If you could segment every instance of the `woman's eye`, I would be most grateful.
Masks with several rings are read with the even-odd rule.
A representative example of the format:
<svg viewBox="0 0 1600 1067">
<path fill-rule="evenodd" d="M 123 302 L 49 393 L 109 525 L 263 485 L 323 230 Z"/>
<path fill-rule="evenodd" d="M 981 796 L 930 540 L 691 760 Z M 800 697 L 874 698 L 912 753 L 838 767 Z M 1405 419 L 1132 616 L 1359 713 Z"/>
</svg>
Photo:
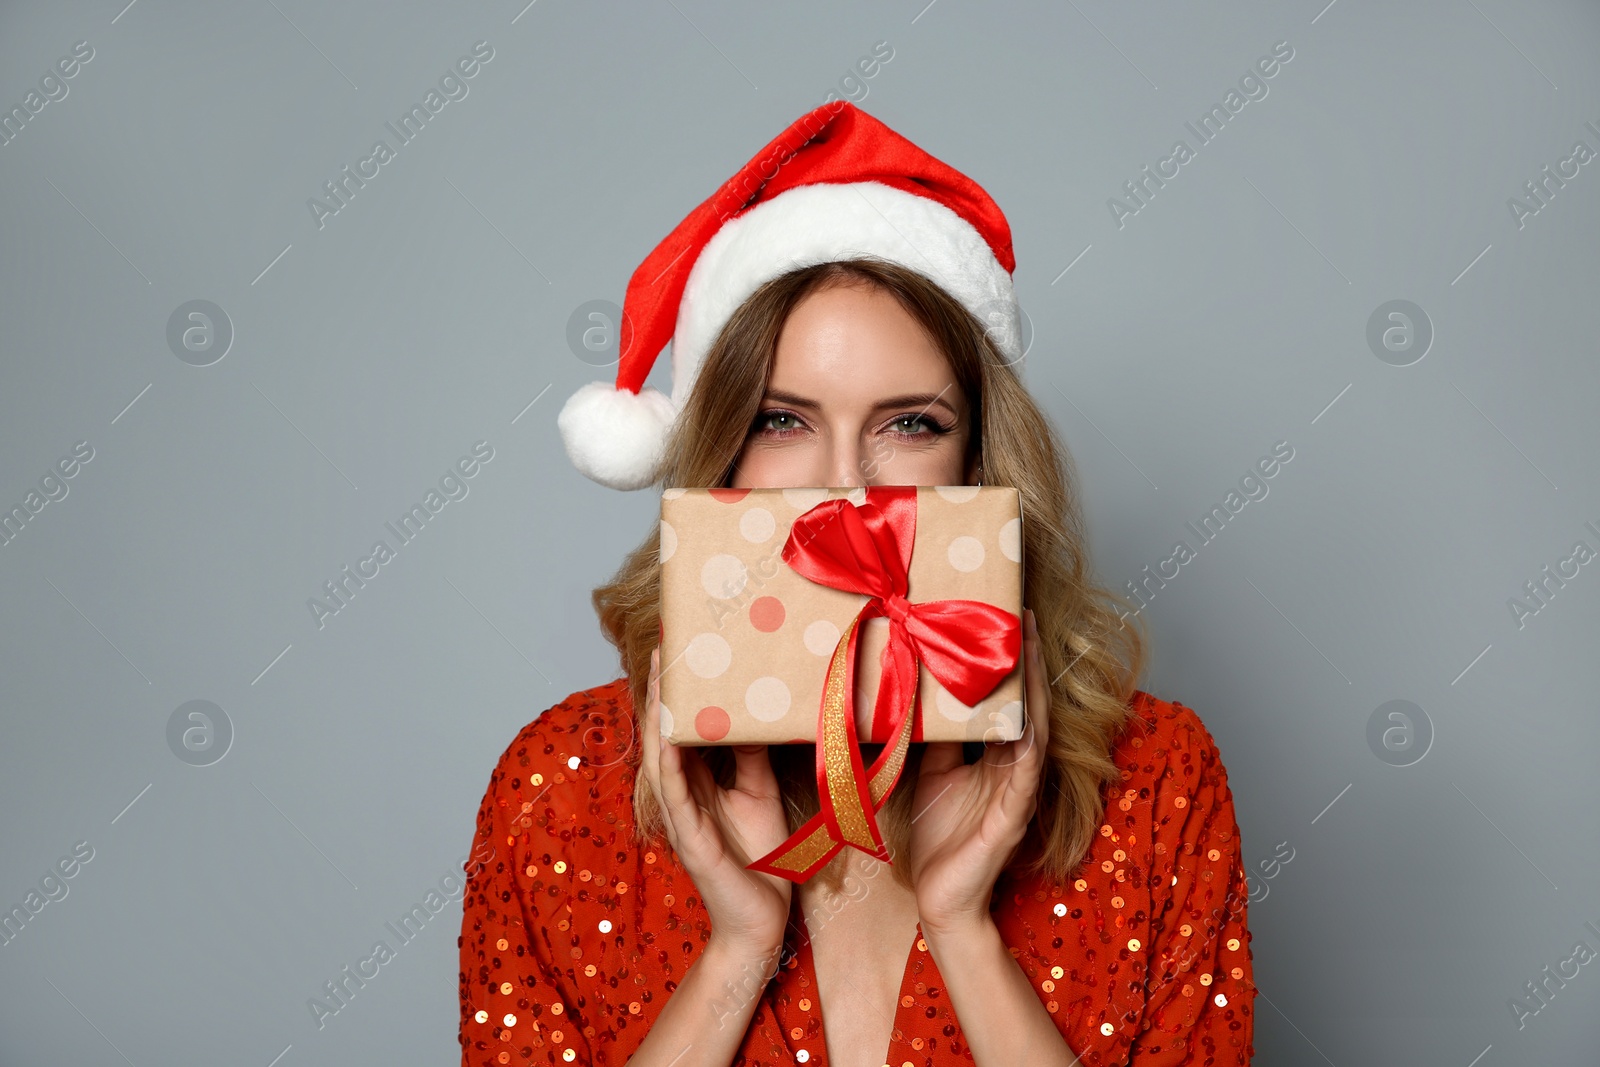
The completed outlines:
<svg viewBox="0 0 1600 1067">
<path fill-rule="evenodd" d="M 757 418 L 756 431 L 772 433 L 780 436 L 792 432 L 798 428 L 798 419 L 793 413 L 784 411 L 763 412 Z"/>
<path fill-rule="evenodd" d="M 937 436 L 947 432 L 945 427 L 928 415 L 907 413 L 892 420 L 888 427 L 889 431 L 900 436 L 911 437 Z M 756 419 L 753 431 L 770 436 L 783 437 L 800 431 L 804 427 L 796 414 L 786 411 L 761 412 Z"/>
<path fill-rule="evenodd" d="M 919 425 L 929 432 L 937 435 L 944 432 L 944 428 L 938 423 L 926 415 L 916 414 L 908 414 L 897 417 L 891 424 L 891 428 L 900 433 L 907 435 L 918 435 L 925 431 L 917 429 Z"/>
</svg>

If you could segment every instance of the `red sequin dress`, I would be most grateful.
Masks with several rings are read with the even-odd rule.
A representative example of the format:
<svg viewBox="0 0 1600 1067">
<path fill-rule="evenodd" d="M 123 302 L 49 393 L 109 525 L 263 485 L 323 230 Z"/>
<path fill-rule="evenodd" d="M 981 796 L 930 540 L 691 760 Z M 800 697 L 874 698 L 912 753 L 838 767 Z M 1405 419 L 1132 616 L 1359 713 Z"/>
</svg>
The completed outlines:
<svg viewBox="0 0 1600 1067">
<path fill-rule="evenodd" d="M 525 727 L 500 757 L 479 810 L 459 946 L 460 1039 L 464 1067 L 534 1064 L 625 1064 L 710 936 L 709 918 L 690 878 L 668 848 L 650 849 L 633 844 L 634 720 L 625 678 L 571 695 Z M 1192 709 L 1138 691 L 1133 716 L 1111 750 L 1123 780 L 1108 790 L 1105 814 L 1090 853 L 1066 883 L 1002 875 L 993 895 L 996 926 L 1070 1047 L 1086 1067 L 1248 1064 L 1253 1053 L 1253 986 L 1245 875 L 1231 795 L 1215 742 Z M 796 907 L 779 970 L 762 992 L 735 1065 L 828 1063 L 809 944 Z M 907 960 L 886 1064 L 919 1067 L 973 1062 L 956 1014 L 919 929 Z"/>
</svg>

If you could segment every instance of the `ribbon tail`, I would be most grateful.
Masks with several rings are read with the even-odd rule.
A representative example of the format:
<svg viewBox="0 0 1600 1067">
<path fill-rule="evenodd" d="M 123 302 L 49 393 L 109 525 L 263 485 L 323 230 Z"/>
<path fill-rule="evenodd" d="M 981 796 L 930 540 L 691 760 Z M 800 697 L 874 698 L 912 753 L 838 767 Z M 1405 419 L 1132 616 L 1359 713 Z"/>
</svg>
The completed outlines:
<svg viewBox="0 0 1600 1067">
<path fill-rule="evenodd" d="M 766 873 L 798 883 L 806 882 L 842 849 L 843 844 L 832 836 L 826 824 L 823 813 L 819 811 L 779 847 L 747 865 L 747 869 Z"/>
<path fill-rule="evenodd" d="M 799 883 L 808 881 L 844 847 L 845 843 L 830 832 L 824 812 L 819 811 L 777 849 L 747 865 L 747 869 L 759 871 Z M 896 727 L 893 744 L 888 744 L 871 769 L 870 784 L 874 815 L 885 804 L 905 765 L 909 744 L 911 716 L 909 712 Z M 872 855 L 884 862 L 893 862 L 886 847 L 881 847 Z"/>
<path fill-rule="evenodd" d="M 803 883 L 848 844 L 883 862 L 892 862 L 875 818 L 901 774 L 909 751 L 910 728 L 916 701 L 915 662 L 900 645 L 894 658 L 894 671 L 886 673 L 880 686 L 880 699 L 887 692 L 900 712 L 892 716 L 892 732 L 869 774 L 862 765 L 855 726 L 853 665 L 860 620 L 858 616 L 837 645 L 829 669 L 819 716 L 817 747 L 819 812 L 776 849 L 746 867 Z"/>
<path fill-rule="evenodd" d="M 918 693 L 912 688 L 910 702 L 899 716 L 889 740 L 870 770 L 870 790 L 873 801 L 872 827 L 880 848 L 873 856 L 884 862 L 893 862 L 879 836 L 875 815 L 882 808 L 904 769 L 909 747 Z"/>
<path fill-rule="evenodd" d="M 854 721 L 854 664 L 860 627 L 859 615 L 837 642 L 825 678 L 816 731 L 816 780 L 820 811 L 779 846 L 746 867 L 800 882 L 807 880 L 849 841 L 865 851 L 881 851 L 881 841 L 875 840 L 876 822 L 865 812 L 873 812 L 867 777 L 861 761 Z"/>
<path fill-rule="evenodd" d="M 855 710 L 855 666 L 862 618 L 858 616 L 849 626 L 836 647 L 826 681 L 819 719 L 816 749 L 816 778 L 819 801 L 832 837 L 873 854 L 882 850 L 866 773 L 860 753 Z"/>
</svg>

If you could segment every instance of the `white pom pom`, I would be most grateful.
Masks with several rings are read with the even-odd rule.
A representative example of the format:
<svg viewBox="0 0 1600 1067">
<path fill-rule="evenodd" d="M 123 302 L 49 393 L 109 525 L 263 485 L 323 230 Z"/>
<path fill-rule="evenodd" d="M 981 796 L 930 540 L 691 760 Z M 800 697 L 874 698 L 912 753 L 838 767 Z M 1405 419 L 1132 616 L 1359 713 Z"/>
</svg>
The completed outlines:
<svg viewBox="0 0 1600 1067">
<path fill-rule="evenodd" d="M 584 385 L 569 398 L 556 419 L 568 456 L 576 468 L 591 480 L 614 489 L 631 490 L 642 488 L 652 483 L 677 411 L 668 396 L 648 386 L 639 393 L 617 389 L 614 382 L 598 381 Z"/>
</svg>

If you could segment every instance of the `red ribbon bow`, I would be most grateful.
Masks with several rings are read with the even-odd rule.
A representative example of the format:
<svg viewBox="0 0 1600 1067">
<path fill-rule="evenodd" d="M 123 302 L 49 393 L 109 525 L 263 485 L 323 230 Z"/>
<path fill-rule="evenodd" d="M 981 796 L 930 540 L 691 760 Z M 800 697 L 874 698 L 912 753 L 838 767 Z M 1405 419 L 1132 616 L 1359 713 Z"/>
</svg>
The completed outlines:
<svg viewBox="0 0 1600 1067">
<path fill-rule="evenodd" d="M 863 506 L 842 498 L 824 501 L 795 520 L 781 555 L 787 565 L 815 583 L 869 597 L 838 642 L 828 669 L 817 725 L 816 776 L 821 811 L 782 844 L 747 867 L 799 882 L 805 881 L 847 844 L 885 862 L 890 861 L 875 819 L 903 769 L 917 700 L 919 663 L 964 705 L 975 706 L 1015 669 L 1021 649 L 1020 617 L 983 601 L 955 599 L 913 603 L 907 599 L 909 564 L 916 535 L 917 486 L 867 487 Z M 891 624 L 874 710 L 872 738 L 886 741 L 881 754 L 867 773 L 859 751 L 854 702 L 854 666 L 861 621 L 883 615 Z"/>
</svg>

